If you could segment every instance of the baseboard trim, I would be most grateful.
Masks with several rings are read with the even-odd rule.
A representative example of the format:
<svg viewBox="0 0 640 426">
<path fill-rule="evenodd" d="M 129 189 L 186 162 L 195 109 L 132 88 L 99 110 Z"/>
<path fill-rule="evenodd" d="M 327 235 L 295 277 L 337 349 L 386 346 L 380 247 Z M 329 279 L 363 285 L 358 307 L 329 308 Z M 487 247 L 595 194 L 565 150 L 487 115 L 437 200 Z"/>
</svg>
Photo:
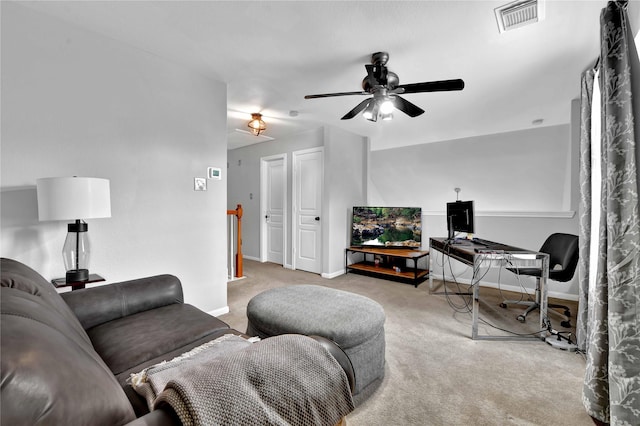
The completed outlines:
<svg viewBox="0 0 640 426">
<path fill-rule="evenodd" d="M 230 312 L 229 306 L 227 306 L 207 312 L 209 314 L 215 317 L 217 317 L 221 315 L 223 315 Z"/>
<path fill-rule="evenodd" d="M 261 260 L 262 259 L 251 256 L 243 255 L 243 259 L 250 260 L 254 261 L 261 262 Z"/>
<path fill-rule="evenodd" d="M 331 279 L 332 279 L 341 275 L 344 275 L 344 270 L 339 270 L 332 273 L 322 273 L 321 276 L 322 278 Z"/>
</svg>

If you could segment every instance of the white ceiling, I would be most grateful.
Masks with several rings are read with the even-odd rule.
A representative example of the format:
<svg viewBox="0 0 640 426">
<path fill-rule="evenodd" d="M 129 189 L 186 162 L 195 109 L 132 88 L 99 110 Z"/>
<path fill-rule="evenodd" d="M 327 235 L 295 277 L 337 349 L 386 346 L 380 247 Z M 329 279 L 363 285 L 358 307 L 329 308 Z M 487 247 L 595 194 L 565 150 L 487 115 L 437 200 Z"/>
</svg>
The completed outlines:
<svg viewBox="0 0 640 426">
<path fill-rule="evenodd" d="M 326 124 L 371 138 L 372 150 L 532 128 L 532 120 L 543 119 L 543 127 L 570 122 L 570 100 L 579 97 L 580 73 L 598 56 L 599 14 L 606 0 L 576 1 L 546 0 L 546 18 L 542 22 L 499 34 L 493 9 L 510 1 L 479 1 L 60 1 L 21 2 L 32 8 L 63 19 L 181 64 L 228 85 L 228 117 L 229 149 L 261 139 L 239 133 L 235 129 L 245 129 L 251 112 L 262 112 L 268 127 L 265 134 L 276 139 Z M 425 114 L 412 119 L 397 111 L 393 121 L 371 123 L 360 116 L 348 121 L 339 119 L 365 97 L 357 96 L 305 100 L 303 95 L 329 92 L 358 91 L 372 53 L 383 50 L 390 53 L 388 68 L 399 75 L 401 84 L 435 80 L 462 78 L 466 85 L 463 91 L 403 95 L 406 99 L 426 110 Z M 298 111 L 298 117 L 289 117 L 290 110 Z"/>
</svg>

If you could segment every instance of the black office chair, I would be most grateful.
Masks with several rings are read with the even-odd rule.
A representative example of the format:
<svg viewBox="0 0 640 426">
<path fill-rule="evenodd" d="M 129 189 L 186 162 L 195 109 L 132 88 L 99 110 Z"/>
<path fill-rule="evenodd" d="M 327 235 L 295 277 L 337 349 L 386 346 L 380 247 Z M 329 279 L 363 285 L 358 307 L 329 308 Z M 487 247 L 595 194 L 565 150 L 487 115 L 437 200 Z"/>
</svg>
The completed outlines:
<svg viewBox="0 0 640 426">
<path fill-rule="evenodd" d="M 540 249 L 540 252 L 549 254 L 549 279 L 561 282 L 566 282 L 571 280 L 575 272 L 578 262 L 578 236 L 561 233 L 554 233 L 548 237 Z M 525 312 L 516 317 L 521 322 L 525 322 L 527 314 L 535 310 L 540 308 L 540 286 L 541 268 L 519 268 L 511 267 L 506 269 L 519 275 L 524 275 L 536 277 L 536 290 L 535 301 L 511 300 L 505 300 L 499 305 L 504 308 L 507 308 L 508 304 L 516 304 L 529 306 Z M 547 308 L 559 308 L 564 310 L 565 321 L 561 321 L 561 326 L 568 328 L 571 327 L 571 315 L 570 310 L 566 305 L 549 304 Z"/>
</svg>

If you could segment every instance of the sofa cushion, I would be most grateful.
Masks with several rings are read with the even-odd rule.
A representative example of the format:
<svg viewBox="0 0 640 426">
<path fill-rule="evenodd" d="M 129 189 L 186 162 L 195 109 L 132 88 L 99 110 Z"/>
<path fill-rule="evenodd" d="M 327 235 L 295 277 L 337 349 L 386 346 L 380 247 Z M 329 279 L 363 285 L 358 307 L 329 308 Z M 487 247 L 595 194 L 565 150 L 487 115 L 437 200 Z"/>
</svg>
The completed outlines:
<svg viewBox="0 0 640 426">
<path fill-rule="evenodd" d="M 206 337 L 221 329 L 229 329 L 228 325 L 222 321 L 188 304 L 172 304 L 114 320 L 86 330 L 95 349 L 115 375 L 119 374 L 152 359 L 172 351 L 177 348 L 181 348 L 196 340 Z"/>
<path fill-rule="evenodd" d="M 131 375 L 131 385 L 137 393 L 144 397 L 147 402 L 149 409 L 153 409 L 155 401 L 158 396 L 165 388 L 168 382 L 181 374 L 188 365 L 205 365 L 216 359 L 251 346 L 252 342 L 245 338 L 234 334 L 229 333 L 224 335 L 183 353 L 176 357 L 157 363 Z"/>
<path fill-rule="evenodd" d="M 42 304 L 46 304 L 47 308 L 58 315 L 57 320 L 62 321 L 67 328 L 67 333 L 73 332 L 90 344 L 89 338 L 77 318 L 69 307 L 62 299 L 59 293 L 55 290 L 54 286 L 33 269 L 17 261 L 11 259 L 3 258 L 0 261 L 0 283 L 1 287 L 9 287 L 38 297 Z"/>
<path fill-rule="evenodd" d="M 234 334 L 244 336 L 243 334 L 233 329 L 228 329 L 220 329 L 204 337 L 172 351 L 146 361 L 138 365 L 132 367 L 115 376 L 118 381 L 124 390 L 135 412 L 138 417 L 142 416 L 149 412 L 147 404 L 143 397 L 138 394 L 129 383 L 131 374 L 141 371 L 146 368 L 159 363 L 163 361 L 170 360 L 190 350 L 213 340 L 226 334 Z"/>
<path fill-rule="evenodd" d="M 0 298 L 2 349 L 1 365 L 2 385 L 0 403 L 2 407 L 0 423 L 9 425 L 34 424 L 102 424 L 119 425 L 135 419 L 133 409 L 120 385 L 88 341 L 69 325 L 67 319 L 54 306 L 48 298 L 9 287 L 2 287 Z"/>
</svg>

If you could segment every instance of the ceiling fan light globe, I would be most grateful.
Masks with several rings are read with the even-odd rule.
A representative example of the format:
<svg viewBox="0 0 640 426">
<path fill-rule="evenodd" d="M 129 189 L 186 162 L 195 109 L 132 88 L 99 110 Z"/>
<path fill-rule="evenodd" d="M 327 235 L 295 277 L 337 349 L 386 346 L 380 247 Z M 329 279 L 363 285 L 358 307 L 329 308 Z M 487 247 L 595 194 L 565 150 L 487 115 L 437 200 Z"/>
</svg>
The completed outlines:
<svg viewBox="0 0 640 426">
<path fill-rule="evenodd" d="M 379 106 L 376 100 L 374 98 L 367 106 L 363 113 L 363 116 L 368 120 L 373 121 L 377 121 L 377 117 L 379 110 Z"/>
<path fill-rule="evenodd" d="M 393 102 L 389 99 L 383 101 L 380 106 L 380 113 L 384 115 L 390 114 L 394 111 L 394 106 Z"/>
</svg>

